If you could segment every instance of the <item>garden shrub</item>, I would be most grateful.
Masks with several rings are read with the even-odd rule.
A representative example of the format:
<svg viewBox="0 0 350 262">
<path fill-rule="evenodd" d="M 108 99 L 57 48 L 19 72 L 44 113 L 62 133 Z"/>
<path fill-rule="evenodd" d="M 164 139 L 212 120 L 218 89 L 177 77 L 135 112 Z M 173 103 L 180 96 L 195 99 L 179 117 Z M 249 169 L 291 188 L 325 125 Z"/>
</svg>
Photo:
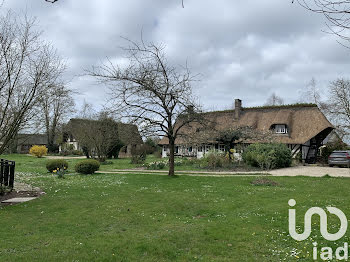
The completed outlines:
<svg viewBox="0 0 350 262">
<path fill-rule="evenodd" d="M 159 140 L 159 138 L 153 137 L 148 137 L 145 142 L 144 144 L 145 148 L 147 154 L 153 154 L 157 152 L 161 152 L 161 148 L 158 144 Z"/>
<path fill-rule="evenodd" d="M 31 147 L 29 151 L 30 154 L 35 156 L 39 158 L 40 158 L 45 155 L 47 155 L 48 149 L 46 146 L 42 145 L 43 146 L 35 145 Z"/>
<path fill-rule="evenodd" d="M 155 158 L 162 158 L 162 154 L 161 150 L 158 150 L 154 152 L 153 155 Z"/>
<path fill-rule="evenodd" d="M 291 151 L 286 145 L 282 144 L 271 143 L 269 144 L 253 144 L 249 145 L 243 153 L 242 157 L 245 163 L 251 166 L 258 167 L 269 170 L 270 169 L 288 167 L 292 164 L 292 156 Z"/>
<path fill-rule="evenodd" d="M 60 159 L 54 159 L 46 162 L 46 169 L 50 172 L 52 173 L 54 170 L 61 169 L 68 169 L 68 162 L 66 160 Z"/>
<path fill-rule="evenodd" d="M 49 144 L 48 147 L 48 152 L 53 153 L 59 153 L 59 145 L 55 144 Z"/>
<path fill-rule="evenodd" d="M 82 151 L 78 150 L 74 150 L 70 153 L 72 153 L 72 155 L 81 156 L 85 155 L 84 154 Z"/>
<path fill-rule="evenodd" d="M 176 158 L 174 160 L 174 166 L 181 166 L 185 164 L 186 162 L 187 164 L 187 159 L 185 158 L 180 159 Z"/>
<path fill-rule="evenodd" d="M 151 170 L 159 170 L 164 169 L 167 164 L 167 162 L 163 161 L 154 161 L 156 162 L 152 162 L 148 164 L 143 165 L 148 169 Z"/>
<path fill-rule="evenodd" d="M 214 151 L 209 151 L 209 152 L 205 154 L 205 156 L 201 159 L 202 165 L 202 166 L 210 169 L 214 169 L 223 167 L 227 161 L 225 157 L 225 153 Z"/>
<path fill-rule="evenodd" d="M 81 156 L 85 154 L 81 151 L 79 150 L 69 150 L 65 149 L 61 151 L 60 154 L 61 155 L 65 156 L 72 155 Z"/>
<path fill-rule="evenodd" d="M 141 164 L 145 162 L 147 154 L 146 149 L 144 145 L 140 146 L 134 147 L 131 149 L 132 158 L 131 159 L 131 163 L 134 164 Z"/>
<path fill-rule="evenodd" d="M 100 165 L 99 161 L 92 159 L 88 159 L 90 160 L 85 160 L 78 162 L 75 166 L 75 170 L 77 173 L 86 174 L 92 174 L 99 169 Z"/>
</svg>

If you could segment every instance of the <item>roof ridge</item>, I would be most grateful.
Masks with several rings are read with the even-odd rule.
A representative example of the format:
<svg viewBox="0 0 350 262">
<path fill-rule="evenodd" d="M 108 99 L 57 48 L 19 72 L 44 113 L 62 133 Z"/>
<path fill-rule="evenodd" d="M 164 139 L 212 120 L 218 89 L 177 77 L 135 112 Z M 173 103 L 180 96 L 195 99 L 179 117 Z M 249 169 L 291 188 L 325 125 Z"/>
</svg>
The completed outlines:
<svg viewBox="0 0 350 262">
<path fill-rule="evenodd" d="M 277 105 L 255 106 L 257 107 L 245 107 L 242 109 L 272 109 L 289 108 L 296 108 L 301 107 L 299 108 L 307 107 L 309 108 L 318 107 L 317 104 L 311 103 L 295 103 L 293 104 Z"/>
<path fill-rule="evenodd" d="M 296 104 L 277 105 L 262 106 L 250 107 L 242 107 L 242 110 L 261 109 L 286 109 L 291 108 L 289 109 L 296 108 L 318 108 L 318 106 L 316 104 L 312 103 L 294 103 Z M 227 109 L 225 110 L 220 110 L 201 112 L 205 114 L 207 113 L 209 114 L 212 113 L 232 113 L 236 110 L 234 109 Z"/>
</svg>

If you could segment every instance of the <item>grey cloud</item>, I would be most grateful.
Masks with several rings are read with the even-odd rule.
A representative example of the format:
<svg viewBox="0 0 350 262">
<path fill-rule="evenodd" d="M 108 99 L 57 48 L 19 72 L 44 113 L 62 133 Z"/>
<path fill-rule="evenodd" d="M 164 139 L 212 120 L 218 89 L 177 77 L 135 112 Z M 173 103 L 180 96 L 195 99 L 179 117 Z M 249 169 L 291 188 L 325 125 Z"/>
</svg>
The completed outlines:
<svg viewBox="0 0 350 262">
<path fill-rule="evenodd" d="M 241 98 L 246 106 L 261 105 L 273 91 L 289 103 L 297 101 L 301 89 L 305 87 L 312 77 L 316 78 L 321 89 L 325 90 L 329 82 L 339 77 L 350 78 L 348 70 L 350 63 L 350 51 L 337 43 L 335 37 L 321 32 L 325 27 L 323 17 L 305 10 L 290 1 L 272 0 L 236 0 L 200 1 L 186 0 L 184 10 L 181 6 L 181 1 L 101 0 L 61 0 L 54 4 L 49 4 L 42 0 L 7 0 L 4 8 L 12 8 L 17 11 L 27 9 L 28 14 L 38 17 L 40 27 L 45 31 L 44 37 L 55 45 L 59 51 L 67 60 L 70 67 L 66 77 L 72 80 L 70 85 L 81 93 L 77 96 L 78 104 L 85 100 L 96 105 L 102 106 L 107 96 L 105 87 L 99 85 L 92 79 L 78 76 L 83 73 L 83 69 L 99 63 L 108 57 L 119 62 L 124 56 L 121 48 L 127 43 L 119 37 L 124 36 L 136 41 L 140 39 L 141 29 L 145 40 L 164 44 L 171 63 L 178 65 L 188 64 L 194 74 L 199 74 L 200 81 L 193 83 L 195 94 L 199 97 L 205 108 L 228 108 L 235 97 Z"/>
</svg>

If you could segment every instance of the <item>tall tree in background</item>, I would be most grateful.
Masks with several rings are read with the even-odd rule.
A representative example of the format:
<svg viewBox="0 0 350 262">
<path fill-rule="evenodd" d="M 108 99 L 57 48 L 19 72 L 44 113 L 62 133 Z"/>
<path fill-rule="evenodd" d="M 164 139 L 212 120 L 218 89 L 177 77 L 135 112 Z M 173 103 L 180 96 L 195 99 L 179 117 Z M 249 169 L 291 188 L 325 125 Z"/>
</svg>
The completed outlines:
<svg viewBox="0 0 350 262">
<path fill-rule="evenodd" d="M 267 106 L 275 106 L 282 105 L 284 104 L 284 100 L 282 98 L 278 96 L 274 93 L 272 93 L 272 94 L 267 100 L 265 104 Z"/>
<path fill-rule="evenodd" d="M 330 96 L 328 101 L 328 110 L 327 112 L 332 122 L 335 126 L 342 137 L 350 136 L 350 81 L 345 79 L 339 79 L 331 83 L 330 88 Z"/>
<path fill-rule="evenodd" d="M 321 103 L 321 98 L 320 91 L 317 87 L 317 83 L 315 79 L 315 78 L 312 77 L 310 81 L 304 90 L 301 94 L 301 96 L 300 100 L 301 100 L 308 103 L 312 103 L 318 105 Z"/>
<path fill-rule="evenodd" d="M 164 48 L 153 44 L 137 43 L 129 41 L 130 46 L 124 49 L 129 57 L 129 64 L 125 66 L 120 65 L 109 62 L 101 66 L 95 67 L 89 72 L 90 75 L 97 78 L 100 82 L 111 85 L 113 108 L 121 108 L 119 112 L 121 116 L 132 120 L 136 123 L 145 131 L 152 131 L 153 134 L 164 135 L 168 138 L 169 142 L 170 155 L 169 162 L 169 175 L 174 176 L 174 164 L 175 142 L 176 138 L 180 135 L 182 128 L 195 119 L 198 107 L 192 94 L 192 89 L 190 84 L 193 79 L 187 67 L 179 69 L 170 65 L 165 56 Z"/>
<path fill-rule="evenodd" d="M 58 131 L 60 127 L 75 110 L 75 105 L 74 100 L 72 96 L 73 92 L 70 89 L 63 85 L 53 83 L 50 87 L 49 85 L 47 89 L 39 100 L 39 107 L 41 111 L 39 120 L 43 122 L 48 142 L 48 148 L 50 152 L 58 151 L 56 140 Z"/>
<path fill-rule="evenodd" d="M 327 92 L 327 96 L 322 99 L 321 90 L 317 86 L 317 81 L 313 77 L 311 80 L 302 93 L 301 93 L 299 101 L 302 103 L 312 103 L 316 104 L 321 111 L 334 126 L 336 129 L 338 135 L 343 139 L 348 140 L 350 133 L 350 81 L 343 79 L 339 79 L 330 83 Z"/>
<path fill-rule="evenodd" d="M 92 104 L 87 102 L 84 100 L 82 105 L 80 109 L 80 111 L 79 109 L 76 115 L 76 118 L 87 119 L 94 119 L 97 113 Z"/>
<path fill-rule="evenodd" d="M 69 123 L 66 125 L 65 130 L 69 132 L 79 143 L 84 150 L 87 155 L 87 157 L 92 156 L 97 156 L 102 163 L 111 153 L 117 149 L 118 153 L 123 144 L 120 139 L 119 132 L 118 123 L 111 118 L 107 117 L 103 114 L 96 119 L 71 119 Z"/>
<path fill-rule="evenodd" d="M 52 55 L 52 47 L 44 42 L 40 38 L 40 33 L 35 30 L 35 20 L 31 19 L 26 16 L 20 17 L 10 11 L 4 16 L 0 16 L 0 143 L 0 155 L 7 148 L 11 140 L 18 132 L 22 128 L 37 114 L 37 108 L 39 100 L 44 94 L 48 86 L 55 82 L 60 72 L 55 59 Z"/>
</svg>

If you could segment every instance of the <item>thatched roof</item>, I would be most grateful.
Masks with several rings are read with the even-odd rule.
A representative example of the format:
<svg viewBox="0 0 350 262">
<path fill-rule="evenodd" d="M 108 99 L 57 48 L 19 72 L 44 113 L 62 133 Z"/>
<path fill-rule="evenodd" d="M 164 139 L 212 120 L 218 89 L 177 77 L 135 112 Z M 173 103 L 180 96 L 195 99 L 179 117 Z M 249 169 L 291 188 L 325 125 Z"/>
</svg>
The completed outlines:
<svg viewBox="0 0 350 262">
<path fill-rule="evenodd" d="M 137 145 L 138 144 L 142 144 L 143 142 L 137 126 L 132 124 L 127 124 L 119 122 L 114 122 L 117 126 L 117 127 L 119 138 L 125 145 L 133 144 Z M 98 125 L 101 121 L 102 120 L 97 120 L 85 119 L 73 118 L 75 119 L 70 119 L 70 120 L 66 126 L 65 130 L 67 134 L 74 137 L 74 131 L 78 128 L 88 128 L 89 124 Z"/>
<path fill-rule="evenodd" d="M 132 144 L 138 145 L 143 143 L 142 138 L 138 130 L 138 127 L 135 125 L 131 124 L 127 124 L 119 122 L 118 121 L 118 125 L 119 135 L 121 140 L 125 145 Z"/>
<path fill-rule="evenodd" d="M 235 110 L 228 110 L 202 113 L 201 115 L 203 118 L 206 127 L 202 124 L 198 123 L 191 124 L 182 129 L 181 136 L 177 139 L 176 144 L 185 144 L 189 142 L 183 137 L 195 134 L 196 137 L 209 130 L 215 130 L 220 131 L 245 127 L 249 127 L 258 132 L 265 133 L 269 132 L 272 126 L 278 124 L 285 124 L 288 128 L 288 134 L 273 134 L 274 141 L 287 144 L 303 144 L 320 133 L 330 133 L 333 127 L 316 105 L 310 104 L 294 104 L 296 105 L 269 106 L 250 108 L 241 108 L 239 118 L 235 120 Z M 168 139 L 165 137 L 158 143 L 162 145 L 168 144 Z M 253 139 L 248 143 L 260 142 Z"/>
<path fill-rule="evenodd" d="M 17 144 L 20 145 L 47 145 L 47 135 L 43 134 L 18 134 L 17 137 Z"/>
</svg>

